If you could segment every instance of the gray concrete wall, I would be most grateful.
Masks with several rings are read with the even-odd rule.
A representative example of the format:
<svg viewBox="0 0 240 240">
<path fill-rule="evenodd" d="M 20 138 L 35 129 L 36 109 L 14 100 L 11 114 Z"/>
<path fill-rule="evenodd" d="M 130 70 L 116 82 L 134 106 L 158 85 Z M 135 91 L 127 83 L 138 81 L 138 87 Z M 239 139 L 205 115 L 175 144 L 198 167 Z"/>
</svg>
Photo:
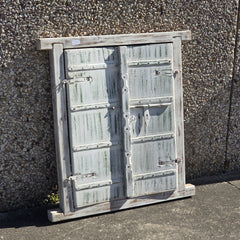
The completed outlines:
<svg viewBox="0 0 240 240">
<path fill-rule="evenodd" d="M 92 1 L 84 0 L 80 1 L 62 0 L 55 1 L 31 0 L 3 0 L 0 6 L 1 46 L 0 56 L 1 60 L 0 73 L 1 146 L 0 167 L 0 211 L 4 211 L 25 206 L 40 204 L 56 185 L 57 177 L 55 160 L 49 65 L 48 52 L 40 52 L 35 49 L 36 39 L 40 37 L 53 37 L 146 32 L 184 30 L 192 30 L 192 41 L 183 43 L 183 63 L 185 123 L 186 167 L 188 179 L 206 175 L 218 174 L 227 170 L 231 171 L 238 170 L 240 165 L 239 148 L 239 141 L 240 123 L 238 114 L 240 101 L 239 96 L 239 68 L 233 69 L 237 21 L 238 1 L 232 0 L 213 1 L 153 0 L 134 0 Z M 230 99 L 232 99 L 231 122 L 228 117 Z M 235 69 L 235 77 L 233 82 L 232 74 Z"/>
</svg>

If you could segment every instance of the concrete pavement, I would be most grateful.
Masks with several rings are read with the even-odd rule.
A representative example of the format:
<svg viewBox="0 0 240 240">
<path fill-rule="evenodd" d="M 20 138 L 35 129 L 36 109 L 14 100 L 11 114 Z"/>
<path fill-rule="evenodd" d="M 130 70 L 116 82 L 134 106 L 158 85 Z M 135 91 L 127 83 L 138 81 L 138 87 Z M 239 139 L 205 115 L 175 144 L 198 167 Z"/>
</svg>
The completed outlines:
<svg viewBox="0 0 240 240">
<path fill-rule="evenodd" d="M 152 240 L 206 240 L 210 239 L 217 240 L 240 240 L 240 173 L 218 176 L 207 178 L 202 178 L 190 182 L 196 185 L 196 195 L 190 198 L 162 203 L 133 209 L 68 221 L 55 224 L 51 223 L 47 220 L 47 216 L 46 209 L 37 208 L 25 211 L 23 210 L 0 214 L 0 240 L 33 240 L 37 239 L 46 240 L 82 240 L 93 240 L 97 239 L 106 240 L 125 239 L 133 240 L 137 239 Z"/>
</svg>

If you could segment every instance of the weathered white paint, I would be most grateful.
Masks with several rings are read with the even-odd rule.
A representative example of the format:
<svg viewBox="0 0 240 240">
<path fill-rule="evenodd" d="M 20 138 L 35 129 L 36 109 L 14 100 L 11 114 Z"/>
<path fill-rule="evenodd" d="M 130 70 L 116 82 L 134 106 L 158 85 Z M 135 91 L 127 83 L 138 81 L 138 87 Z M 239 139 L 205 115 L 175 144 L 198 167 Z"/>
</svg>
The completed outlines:
<svg viewBox="0 0 240 240">
<path fill-rule="evenodd" d="M 127 46 L 126 54 L 128 65 L 129 96 L 130 104 L 135 101 L 135 105 L 130 105 L 131 110 L 130 113 L 131 124 L 130 122 L 130 131 L 132 139 L 132 150 L 131 154 L 132 160 L 134 185 L 133 192 L 133 196 L 147 195 L 176 189 L 176 176 L 175 149 L 174 138 L 175 138 L 173 102 L 174 97 L 173 90 L 173 76 L 172 61 L 173 63 L 172 43 L 163 43 L 161 44 L 137 45 Z M 156 103 L 156 99 L 167 97 L 164 103 Z M 153 175 L 157 171 L 164 171 L 161 173 L 166 173 L 166 169 L 169 174 L 163 174 Z M 161 136 L 161 138 L 151 137 L 155 135 Z M 135 177 L 140 175 L 143 176 L 140 179 Z M 155 177 L 144 177 L 151 175 Z M 165 140 L 163 133 L 167 137 Z M 168 139 L 171 134 L 172 138 Z M 139 139 L 142 141 L 135 141 Z"/>
<path fill-rule="evenodd" d="M 185 177 L 185 163 L 184 140 L 184 124 L 183 119 L 184 121 L 183 110 L 183 96 L 182 75 L 182 71 L 181 48 L 181 38 L 177 37 L 175 37 L 173 43 L 173 63 L 174 75 L 173 73 L 174 79 L 174 91 L 175 99 L 174 103 L 175 119 L 175 139 L 176 149 L 175 147 L 176 154 L 176 158 L 178 162 L 178 189 L 179 191 L 183 191 L 185 187 L 186 182 Z"/>
<path fill-rule="evenodd" d="M 66 101 L 66 94 L 65 87 L 62 83 L 64 80 L 64 69 L 63 48 L 63 44 L 55 44 L 52 49 L 50 54 L 51 72 L 51 80 L 52 90 L 53 98 L 52 96 L 53 103 L 54 123 L 55 139 L 56 155 L 57 159 L 58 175 L 58 183 L 60 198 L 60 206 L 64 213 L 67 214 L 73 211 L 73 205 L 71 187 L 70 183 L 65 181 L 71 174 L 70 163 L 70 157 L 68 139 L 68 133 Z"/>
<path fill-rule="evenodd" d="M 127 58 L 126 54 L 127 48 L 126 46 L 121 46 L 120 48 L 119 46 L 120 64 L 120 76 L 122 83 L 121 95 L 122 105 L 122 119 L 123 143 L 123 153 L 124 165 L 125 183 L 125 187 L 126 197 L 129 197 L 128 198 L 133 196 L 133 188 L 132 171 L 131 150 L 131 139 L 130 124 L 130 120 L 129 93 L 129 86 L 128 81 L 129 83 L 127 68 Z"/>
<path fill-rule="evenodd" d="M 73 38 L 47 39 L 40 40 L 39 49 L 49 49 L 53 43 L 52 65 L 54 81 L 57 87 L 53 88 L 54 94 L 61 94 L 55 96 L 61 109 L 55 119 L 64 125 L 55 124 L 59 133 L 56 134 L 57 144 L 64 143 L 64 151 L 60 147 L 56 150 L 60 156 L 58 160 L 59 164 L 61 196 L 61 208 L 65 215 L 53 211 L 49 213 L 49 218 L 54 221 L 127 208 L 194 195 L 194 186 L 186 186 L 185 181 L 185 174 L 183 114 L 181 63 L 181 40 L 190 38 L 190 31 L 183 32 L 106 36 Z M 146 43 L 148 45 L 135 45 Z M 117 45 L 121 47 L 108 47 Z M 66 114 L 68 117 L 68 130 Z"/>
<path fill-rule="evenodd" d="M 191 40 L 191 31 L 177 31 L 173 32 L 159 32 L 151 33 L 129 34 L 110 35 L 92 36 L 71 37 L 61 38 L 40 38 L 37 43 L 37 50 L 50 50 L 54 44 L 59 44 L 59 43 L 63 44 L 64 49 L 75 48 L 101 47 L 106 46 L 112 46 L 131 45 L 140 44 L 161 43 L 172 42 L 175 37 L 179 37 L 183 40 Z"/>
<path fill-rule="evenodd" d="M 107 48 L 99 48 L 72 50 L 65 50 L 65 63 L 67 94 L 69 126 L 71 160 L 73 180 L 73 185 L 74 207 L 77 208 L 111 200 L 124 197 L 123 188 L 124 181 L 123 178 L 121 142 L 121 120 L 120 97 L 119 93 L 120 89 L 119 69 L 113 66 L 117 66 L 119 61 L 117 49 L 111 47 Z M 79 81 L 79 78 L 86 79 L 85 81 Z"/>
</svg>

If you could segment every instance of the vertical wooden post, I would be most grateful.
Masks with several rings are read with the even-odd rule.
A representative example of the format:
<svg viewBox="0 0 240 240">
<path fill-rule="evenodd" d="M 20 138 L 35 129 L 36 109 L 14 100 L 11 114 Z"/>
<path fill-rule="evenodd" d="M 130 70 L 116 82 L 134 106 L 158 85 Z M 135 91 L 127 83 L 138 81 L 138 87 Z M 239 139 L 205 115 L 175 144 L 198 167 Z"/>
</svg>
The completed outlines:
<svg viewBox="0 0 240 240">
<path fill-rule="evenodd" d="M 184 140 L 184 125 L 183 118 L 184 120 L 183 113 L 183 96 L 182 75 L 182 71 L 181 48 L 181 37 L 174 37 L 173 40 L 173 57 L 174 91 L 174 97 L 175 119 L 175 140 L 176 148 L 175 146 L 176 152 L 176 161 L 178 165 L 178 177 L 177 181 L 178 185 L 178 191 L 184 191 L 185 189 L 185 163 Z"/>
<path fill-rule="evenodd" d="M 130 198 L 131 197 L 133 196 L 133 182 L 131 156 L 131 140 L 130 131 L 129 120 L 130 116 L 129 95 L 128 78 L 127 65 L 127 60 L 126 53 L 127 47 L 125 46 L 121 46 L 120 48 L 119 46 L 120 62 L 120 75 L 122 82 L 122 103 L 123 125 L 123 148 L 125 176 L 126 192 L 126 197 Z"/>
<path fill-rule="evenodd" d="M 51 73 L 52 95 L 54 119 L 55 142 L 57 162 L 58 172 L 58 185 L 60 197 L 60 207 L 65 215 L 66 214 L 73 211 L 72 206 L 72 195 L 70 182 L 66 179 L 71 175 L 70 162 L 70 158 L 69 147 L 67 115 L 66 96 L 66 91 L 65 86 L 62 81 L 65 80 L 64 67 L 63 44 L 53 44 L 53 47 L 50 53 Z"/>
</svg>

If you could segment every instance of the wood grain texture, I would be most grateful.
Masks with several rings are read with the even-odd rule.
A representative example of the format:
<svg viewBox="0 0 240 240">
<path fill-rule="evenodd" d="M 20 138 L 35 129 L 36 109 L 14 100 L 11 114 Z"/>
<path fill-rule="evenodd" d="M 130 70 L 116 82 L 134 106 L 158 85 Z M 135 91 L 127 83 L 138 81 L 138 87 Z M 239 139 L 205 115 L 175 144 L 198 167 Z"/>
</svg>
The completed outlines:
<svg viewBox="0 0 240 240">
<path fill-rule="evenodd" d="M 121 96 L 122 101 L 122 105 L 123 133 L 123 152 L 125 176 L 125 185 L 126 197 L 132 197 L 133 195 L 133 188 L 132 169 L 131 142 L 130 121 L 130 117 L 129 96 L 128 74 L 127 63 L 127 58 L 126 54 L 127 48 L 126 46 L 121 46 L 120 48 L 119 46 L 120 64 L 120 75 L 122 83 Z"/>
<path fill-rule="evenodd" d="M 131 121 L 130 126 L 132 146 L 132 150 L 131 154 L 132 158 L 134 186 L 134 196 L 147 195 L 176 189 L 176 171 L 174 134 L 171 139 L 163 139 L 151 138 L 151 136 L 164 134 L 171 135 L 174 131 L 174 127 L 175 115 L 172 101 L 173 97 L 173 77 L 172 62 L 173 54 L 172 43 L 162 43 L 160 44 L 136 45 L 127 46 L 126 56 L 129 67 L 127 68 L 128 73 L 129 97 L 130 103 L 137 102 L 143 102 L 148 100 L 148 104 L 144 104 L 130 105 L 130 117 Z M 164 104 L 151 104 L 162 97 L 166 97 L 170 100 Z M 156 171 L 162 171 L 163 174 L 155 174 Z M 142 178 L 136 178 L 139 174 L 143 176 Z M 169 174 L 165 174 L 165 171 L 169 171 Z M 141 141 L 136 141 L 136 139 L 141 139 Z"/>
<path fill-rule="evenodd" d="M 174 37 L 173 48 L 173 60 L 174 82 L 174 91 L 175 99 L 174 103 L 175 113 L 175 133 L 176 139 L 175 137 L 176 151 L 176 157 L 178 164 L 178 190 L 180 191 L 184 190 L 186 180 L 185 179 L 185 161 L 184 138 L 184 127 L 183 104 L 183 96 L 182 75 L 182 71 L 181 48 L 181 39 L 180 37 L 176 37 L 175 39 Z"/>
<path fill-rule="evenodd" d="M 140 44 L 161 43 L 172 42 L 174 37 L 179 37 L 183 40 L 191 40 L 191 32 L 187 30 L 188 31 L 165 32 L 148 33 L 132 34 L 107 35 L 93 36 L 70 37 L 62 38 L 40 38 L 37 42 L 37 50 L 48 50 L 52 49 L 53 44 L 59 43 L 63 44 L 63 49 L 76 48 L 101 47 L 106 46 L 114 46 L 129 45 Z"/>
<path fill-rule="evenodd" d="M 77 208 L 107 201 L 111 201 L 114 199 L 123 198 L 123 174 L 122 163 L 121 136 L 122 132 L 121 121 L 120 98 L 119 94 L 120 90 L 119 69 L 115 67 L 118 63 L 118 52 L 116 48 L 110 47 L 102 48 L 74 49 L 64 51 L 65 55 L 65 65 L 67 93 L 70 147 L 73 185 L 74 207 Z M 85 188 L 88 184 L 89 189 Z"/>
<path fill-rule="evenodd" d="M 65 180 L 71 175 L 70 162 L 70 157 L 68 141 L 68 125 L 67 120 L 66 97 L 66 91 L 65 87 L 62 83 L 65 77 L 64 72 L 63 46 L 62 44 L 61 44 L 54 44 L 52 50 L 50 54 L 51 72 L 51 80 L 53 99 L 54 126 L 55 134 L 56 157 L 58 170 L 58 185 L 60 193 L 60 205 L 65 215 L 73 210 L 72 203 L 73 203 L 72 198 L 71 185 Z"/>
</svg>

